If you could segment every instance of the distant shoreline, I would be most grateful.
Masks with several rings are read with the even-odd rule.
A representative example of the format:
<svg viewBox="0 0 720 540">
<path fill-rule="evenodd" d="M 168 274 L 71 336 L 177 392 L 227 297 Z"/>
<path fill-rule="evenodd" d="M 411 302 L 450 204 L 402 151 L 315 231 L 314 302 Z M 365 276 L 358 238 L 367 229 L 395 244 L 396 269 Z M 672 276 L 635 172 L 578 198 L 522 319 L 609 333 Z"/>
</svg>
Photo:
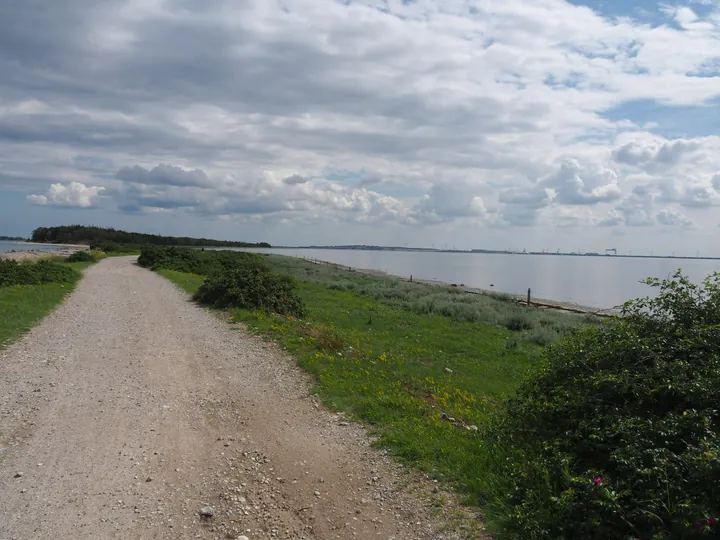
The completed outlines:
<svg viewBox="0 0 720 540">
<path fill-rule="evenodd" d="M 89 246 L 85 244 L 70 244 L 48 243 L 37 242 L 23 241 L 19 241 L 15 244 L 24 245 L 52 246 L 55 247 L 64 248 L 87 249 Z"/>
<path fill-rule="evenodd" d="M 720 257 L 702 256 L 648 255 L 615 254 L 562 252 L 558 253 L 544 252 L 525 252 L 494 250 L 461 250 L 426 248 L 367 246 L 274 246 L 270 248 L 252 248 L 256 249 L 286 249 L 352 251 L 379 251 L 400 252 L 433 253 L 476 254 L 489 255 L 547 256 L 560 257 L 597 257 L 610 259 L 619 258 L 658 259 L 683 260 L 720 260 Z"/>
<path fill-rule="evenodd" d="M 0 260 L 14 260 L 18 261 L 33 260 L 37 260 L 45 258 L 62 257 L 67 257 L 78 251 L 88 250 L 88 246 L 84 245 L 43 244 L 24 242 L 17 242 L 17 244 L 30 245 L 44 245 L 56 247 L 59 249 L 51 250 L 37 250 L 29 249 L 4 252 L 0 252 Z"/>
</svg>

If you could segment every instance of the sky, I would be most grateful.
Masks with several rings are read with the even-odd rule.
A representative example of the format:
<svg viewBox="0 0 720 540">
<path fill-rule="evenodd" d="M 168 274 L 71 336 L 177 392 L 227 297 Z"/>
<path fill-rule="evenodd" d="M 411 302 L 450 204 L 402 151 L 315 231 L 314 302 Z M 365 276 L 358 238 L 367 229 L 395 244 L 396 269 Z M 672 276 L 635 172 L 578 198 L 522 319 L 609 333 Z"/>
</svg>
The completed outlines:
<svg viewBox="0 0 720 540">
<path fill-rule="evenodd" d="M 0 2 L 0 234 L 28 236 L 34 227 L 81 223 L 154 233 L 269 242 L 275 245 L 368 244 L 528 250 L 604 251 L 720 255 L 720 20 L 720 0 L 690 0 L 662 3 L 640 0 L 82 0 L 48 1 L 4 0 Z"/>
</svg>

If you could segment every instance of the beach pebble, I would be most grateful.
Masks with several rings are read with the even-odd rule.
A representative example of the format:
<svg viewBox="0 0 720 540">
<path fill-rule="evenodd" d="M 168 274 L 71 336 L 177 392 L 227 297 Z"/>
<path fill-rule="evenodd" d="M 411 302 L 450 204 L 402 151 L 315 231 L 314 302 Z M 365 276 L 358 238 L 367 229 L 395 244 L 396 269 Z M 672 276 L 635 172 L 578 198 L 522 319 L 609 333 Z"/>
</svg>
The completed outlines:
<svg viewBox="0 0 720 540">
<path fill-rule="evenodd" d="M 209 518 L 214 516 L 215 512 L 214 508 L 210 506 L 204 506 L 200 509 L 199 514 L 203 517 Z"/>
</svg>

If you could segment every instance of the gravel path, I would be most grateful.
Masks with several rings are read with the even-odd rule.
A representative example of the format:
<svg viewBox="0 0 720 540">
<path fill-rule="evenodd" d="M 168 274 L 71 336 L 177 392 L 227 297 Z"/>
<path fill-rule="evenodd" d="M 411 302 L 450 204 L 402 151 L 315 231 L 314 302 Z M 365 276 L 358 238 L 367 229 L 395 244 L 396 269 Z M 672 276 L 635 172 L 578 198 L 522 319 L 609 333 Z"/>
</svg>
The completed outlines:
<svg viewBox="0 0 720 540">
<path fill-rule="evenodd" d="M 454 503 L 438 504 L 452 499 L 423 476 L 401 470 L 372 448 L 363 429 L 325 410 L 309 393 L 310 381 L 277 346 L 250 335 L 189 302 L 185 294 L 159 276 L 136 266 L 133 258 L 109 258 L 87 270 L 84 278 L 66 302 L 19 342 L 0 353 L 0 539 L 34 539 L 267 538 L 299 539 L 352 538 L 414 539 L 475 537 Z"/>
</svg>

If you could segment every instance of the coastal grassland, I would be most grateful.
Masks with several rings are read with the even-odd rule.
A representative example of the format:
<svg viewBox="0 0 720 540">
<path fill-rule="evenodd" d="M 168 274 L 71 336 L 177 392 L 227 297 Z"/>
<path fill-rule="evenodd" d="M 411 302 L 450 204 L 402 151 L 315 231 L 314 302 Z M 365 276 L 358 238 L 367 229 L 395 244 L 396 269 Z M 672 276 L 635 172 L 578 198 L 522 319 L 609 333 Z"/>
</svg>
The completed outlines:
<svg viewBox="0 0 720 540">
<path fill-rule="evenodd" d="M 598 322 L 594 317 L 565 313 L 543 309 L 530 309 L 517 303 L 510 295 L 499 293 L 471 293 L 449 285 L 412 282 L 393 277 L 346 270 L 331 264 L 315 263 L 300 259 L 276 255 L 264 255 L 264 260 L 274 271 L 292 276 L 298 281 L 318 284 L 334 290 L 349 291 L 422 315 L 433 314 L 443 315 L 457 322 L 471 322 L 500 327 L 514 332 L 513 338 L 544 346 L 556 342 L 559 338 L 576 329 L 579 325 Z"/>
<path fill-rule="evenodd" d="M 300 319 L 258 311 L 227 309 L 235 321 L 246 323 L 250 331 L 276 340 L 298 359 L 299 364 L 316 378 L 316 391 L 328 406 L 368 423 L 377 439 L 377 444 L 387 449 L 391 454 L 452 485 L 476 505 L 485 491 L 484 448 L 480 441 L 482 426 L 490 414 L 511 394 L 530 367 L 537 363 L 542 348 L 526 336 L 543 320 L 562 322 L 565 333 L 581 322 L 580 318 L 543 312 L 526 316 L 536 326 L 514 332 L 498 322 L 517 313 L 513 304 L 504 298 L 488 297 L 487 302 L 463 303 L 455 290 L 424 285 L 393 283 L 394 279 L 370 276 L 278 257 L 266 257 L 266 262 L 276 271 L 292 275 L 299 281 L 295 291 L 307 307 L 307 316 Z M 201 276 L 160 269 L 160 273 L 191 294 L 204 282 Z M 454 303 L 474 309 L 481 322 L 440 309 L 443 303 Z"/>
<path fill-rule="evenodd" d="M 73 271 L 68 273 L 62 272 L 53 273 L 53 271 L 45 273 L 45 280 L 56 279 L 60 276 L 59 281 L 36 284 L 27 284 L 0 286 L 0 349 L 4 347 L 32 328 L 35 324 L 58 306 L 68 293 L 72 291 L 82 276 L 81 272 L 92 263 L 86 262 L 54 264 Z M 37 263 L 27 262 L 22 264 L 32 265 Z"/>
</svg>

